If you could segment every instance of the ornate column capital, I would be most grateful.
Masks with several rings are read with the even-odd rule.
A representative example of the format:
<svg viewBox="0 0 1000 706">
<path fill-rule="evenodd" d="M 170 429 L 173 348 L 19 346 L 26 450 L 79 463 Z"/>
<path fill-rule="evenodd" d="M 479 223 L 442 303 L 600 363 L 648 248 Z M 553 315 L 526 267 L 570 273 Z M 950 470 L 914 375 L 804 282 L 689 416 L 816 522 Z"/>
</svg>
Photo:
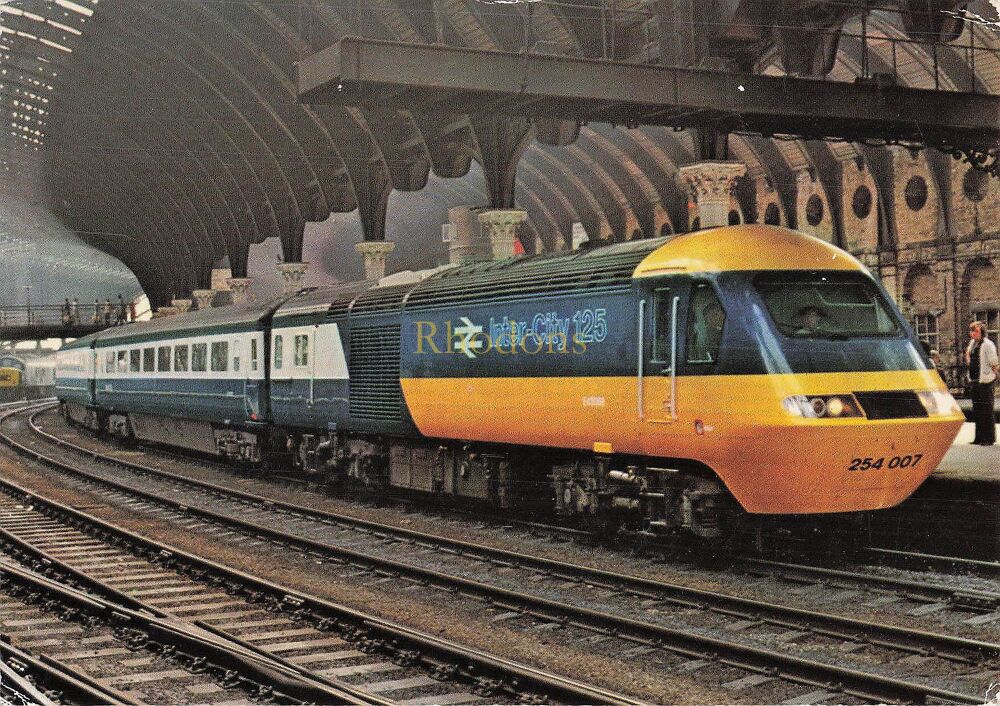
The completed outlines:
<svg viewBox="0 0 1000 706">
<path fill-rule="evenodd" d="M 679 174 L 687 184 L 691 194 L 697 202 L 701 228 L 725 226 L 729 223 L 730 198 L 737 179 L 746 174 L 746 165 L 740 162 L 722 161 L 704 161 L 680 167 Z"/>
<path fill-rule="evenodd" d="M 286 262 L 278 264 L 278 269 L 283 279 L 283 290 L 286 295 L 296 293 L 301 287 L 301 283 L 309 266 L 309 262 Z"/>
<path fill-rule="evenodd" d="M 197 303 L 197 309 L 200 310 L 211 308 L 216 292 L 215 290 L 207 289 L 200 289 L 192 291 L 192 296 Z"/>
<path fill-rule="evenodd" d="M 253 282 L 253 278 L 242 278 L 230 277 L 225 280 L 228 287 L 231 293 L 232 304 L 241 304 L 248 300 L 250 288 Z"/>
<path fill-rule="evenodd" d="M 178 313 L 186 313 L 191 310 L 193 303 L 192 299 L 188 299 L 173 299 L 171 302 L 171 307 L 176 309 Z"/>
<path fill-rule="evenodd" d="M 395 250 L 395 243 L 390 241 L 364 241 L 355 245 L 355 251 L 363 256 L 366 280 L 378 280 L 385 276 L 386 256 Z"/>
<path fill-rule="evenodd" d="M 515 209 L 497 209 L 483 211 L 478 214 L 478 218 L 483 236 L 490 246 L 494 260 L 508 259 L 514 257 L 514 242 L 517 238 L 519 227 L 527 218 L 526 211 Z"/>
</svg>

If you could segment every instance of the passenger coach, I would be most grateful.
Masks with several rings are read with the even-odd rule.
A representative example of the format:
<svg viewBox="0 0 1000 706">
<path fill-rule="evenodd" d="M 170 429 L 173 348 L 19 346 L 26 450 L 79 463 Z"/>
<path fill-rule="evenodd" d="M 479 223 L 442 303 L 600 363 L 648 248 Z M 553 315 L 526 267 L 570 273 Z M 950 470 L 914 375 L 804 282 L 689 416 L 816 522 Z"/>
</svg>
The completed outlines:
<svg viewBox="0 0 1000 706">
<path fill-rule="evenodd" d="M 764 514 L 851 512 L 889 507 L 906 498 L 938 464 L 964 418 L 881 285 L 850 254 L 811 236 L 771 226 L 734 226 L 673 237 L 495 262 L 471 264 L 306 292 L 268 305 L 215 309 L 109 330 L 64 349 L 59 391 L 69 417 L 121 435 L 171 443 L 248 461 L 286 463 L 336 482 L 347 479 L 485 501 L 500 507 L 539 505 L 561 514 L 664 531 L 684 527 L 707 538 L 717 536 L 743 511 Z"/>
</svg>

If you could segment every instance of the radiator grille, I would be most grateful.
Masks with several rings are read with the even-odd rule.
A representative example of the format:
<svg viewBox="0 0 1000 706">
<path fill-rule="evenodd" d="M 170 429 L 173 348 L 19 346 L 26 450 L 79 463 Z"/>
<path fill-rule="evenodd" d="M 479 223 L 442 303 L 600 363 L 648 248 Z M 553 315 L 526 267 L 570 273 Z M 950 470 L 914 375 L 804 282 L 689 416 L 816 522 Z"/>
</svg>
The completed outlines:
<svg viewBox="0 0 1000 706">
<path fill-rule="evenodd" d="M 401 330 L 399 325 L 380 325 L 376 326 L 351 326 L 350 338 L 349 374 L 350 378 L 349 410 L 352 418 L 396 421 L 402 419 L 402 396 L 399 378 L 400 372 L 400 350 Z"/>
<path fill-rule="evenodd" d="M 927 412 L 914 391 L 876 391 L 874 392 L 855 392 L 854 394 L 866 415 L 870 419 L 892 419 L 928 417 Z"/>
<path fill-rule="evenodd" d="M 417 285 L 406 300 L 406 311 L 418 311 L 446 306 L 465 305 L 487 302 L 495 303 L 585 291 L 589 296 L 599 292 L 623 291 L 631 287 L 636 266 L 666 240 L 661 238 L 613 245 L 588 251 L 552 254 L 494 262 L 468 264 L 443 271 Z"/>
</svg>

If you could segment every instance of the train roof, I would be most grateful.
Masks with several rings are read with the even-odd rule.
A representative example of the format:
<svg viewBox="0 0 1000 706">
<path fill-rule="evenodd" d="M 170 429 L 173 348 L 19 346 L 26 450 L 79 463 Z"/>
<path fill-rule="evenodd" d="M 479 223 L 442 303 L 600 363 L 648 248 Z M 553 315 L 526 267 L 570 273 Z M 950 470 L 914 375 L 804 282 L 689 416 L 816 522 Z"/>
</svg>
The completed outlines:
<svg viewBox="0 0 1000 706">
<path fill-rule="evenodd" d="M 201 310 L 109 328 L 87 337 L 86 345 L 95 340 L 98 347 L 172 338 L 183 335 L 204 335 L 256 329 L 286 298 L 260 303 L 256 302 L 239 304 Z M 80 338 L 74 345 L 86 340 Z"/>
<path fill-rule="evenodd" d="M 819 238 L 786 228 L 764 225 L 738 225 L 699 231 L 671 238 L 639 263 L 634 273 L 637 278 L 682 273 L 765 270 L 864 270 L 863 265 L 847 252 Z"/>
<path fill-rule="evenodd" d="M 404 299 L 406 310 L 417 310 L 484 301 L 497 302 L 550 293 L 566 293 L 578 290 L 590 292 L 611 290 L 631 286 L 634 269 L 653 252 L 667 242 L 669 238 L 655 238 L 559 253 L 549 253 L 521 258 L 461 265 L 440 272 L 414 286 Z"/>
<path fill-rule="evenodd" d="M 863 265 L 848 253 L 816 237 L 785 228 L 763 225 L 739 225 L 697 231 L 692 233 L 498 261 L 479 262 L 414 273 L 400 273 L 376 282 L 353 282 L 303 291 L 269 302 L 231 305 L 107 329 L 67 344 L 63 350 L 90 346 L 93 341 L 110 345 L 167 338 L 182 334 L 217 333 L 255 328 L 272 314 L 278 323 L 289 325 L 343 315 L 350 309 L 352 315 L 375 315 L 407 309 L 411 311 L 484 301 L 497 302 L 550 293 L 609 291 L 631 286 L 633 279 L 669 274 L 750 270 L 864 270 Z"/>
</svg>

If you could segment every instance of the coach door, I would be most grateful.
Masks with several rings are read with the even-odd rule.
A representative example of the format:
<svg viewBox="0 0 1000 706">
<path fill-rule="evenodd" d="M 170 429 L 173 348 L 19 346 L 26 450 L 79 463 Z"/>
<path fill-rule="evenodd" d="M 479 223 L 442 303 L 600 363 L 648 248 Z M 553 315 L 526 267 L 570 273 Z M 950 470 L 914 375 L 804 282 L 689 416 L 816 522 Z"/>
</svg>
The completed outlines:
<svg viewBox="0 0 1000 706">
<path fill-rule="evenodd" d="M 249 337 L 244 337 L 236 344 L 245 361 L 244 368 L 240 373 L 243 380 L 245 404 L 248 418 L 257 421 L 260 416 L 260 378 L 261 352 L 257 334 L 253 333 Z"/>
<path fill-rule="evenodd" d="M 685 293 L 683 283 L 664 279 L 645 290 L 640 301 L 639 350 L 638 392 L 637 409 L 640 419 L 642 446 L 647 452 L 653 448 L 662 448 L 662 444 L 653 441 L 678 419 L 677 369 L 679 356 L 678 345 Z"/>
</svg>

